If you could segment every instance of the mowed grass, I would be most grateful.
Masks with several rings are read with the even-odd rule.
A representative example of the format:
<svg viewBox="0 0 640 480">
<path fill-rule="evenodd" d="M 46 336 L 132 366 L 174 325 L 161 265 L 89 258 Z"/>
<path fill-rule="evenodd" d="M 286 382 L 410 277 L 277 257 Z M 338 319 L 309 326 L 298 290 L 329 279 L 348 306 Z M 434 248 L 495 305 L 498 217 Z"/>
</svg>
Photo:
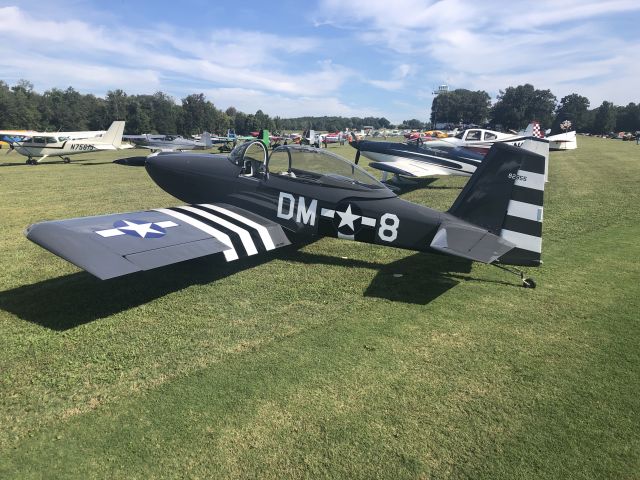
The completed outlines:
<svg viewBox="0 0 640 480">
<path fill-rule="evenodd" d="M 142 168 L 115 165 L 110 161 L 133 153 L 83 155 L 73 164 L 0 165 L 0 478 L 116 477 L 273 478 L 638 478 L 640 470 L 640 190 L 640 148 L 633 143 L 580 137 L 578 151 L 552 153 L 545 208 L 542 268 L 529 270 L 539 285 L 535 290 L 520 289 L 517 278 L 492 267 L 455 259 L 329 239 L 255 259 L 228 264 L 216 258 L 197 260 L 103 283 L 26 240 L 22 231 L 36 221 L 128 211 L 181 204 L 154 185 Z M 446 210 L 466 179 L 446 177 L 402 195 L 405 199 Z M 330 150 L 353 159 L 352 147 L 331 146 Z M 9 156 L 7 162 L 23 162 L 22 157 Z"/>
</svg>

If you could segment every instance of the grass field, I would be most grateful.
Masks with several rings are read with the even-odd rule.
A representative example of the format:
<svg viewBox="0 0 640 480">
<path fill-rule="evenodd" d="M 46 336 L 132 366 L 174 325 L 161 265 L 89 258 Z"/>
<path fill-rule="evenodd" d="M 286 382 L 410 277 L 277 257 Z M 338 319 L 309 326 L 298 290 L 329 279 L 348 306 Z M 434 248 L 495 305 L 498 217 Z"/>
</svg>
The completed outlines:
<svg viewBox="0 0 640 480">
<path fill-rule="evenodd" d="M 103 283 L 26 240 L 22 231 L 36 221 L 128 211 L 181 204 L 155 186 L 143 169 L 112 164 L 115 154 L 85 155 L 72 164 L 23 165 L 23 157 L 8 156 L 0 174 L 0 478 L 142 478 L 165 477 L 212 478 L 567 478 L 640 478 L 640 149 L 634 143 L 581 137 L 578 151 L 552 153 L 545 207 L 542 268 L 529 270 L 539 285 L 535 290 L 522 289 L 517 278 L 492 267 L 454 259 L 330 239 L 257 259 L 226 264 L 218 259 L 202 259 Z M 444 210 L 450 206 L 466 179 L 447 177 L 402 195 L 409 200 Z M 353 159 L 353 150 L 347 146 L 329 148 Z"/>
</svg>

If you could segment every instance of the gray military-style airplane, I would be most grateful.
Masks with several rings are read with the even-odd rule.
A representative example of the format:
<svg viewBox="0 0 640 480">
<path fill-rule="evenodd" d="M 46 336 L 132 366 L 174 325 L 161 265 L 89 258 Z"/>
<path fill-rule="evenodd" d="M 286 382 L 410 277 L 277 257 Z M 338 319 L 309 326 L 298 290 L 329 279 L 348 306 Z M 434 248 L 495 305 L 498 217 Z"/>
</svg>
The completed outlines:
<svg viewBox="0 0 640 480">
<path fill-rule="evenodd" d="M 201 140 L 194 140 L 185 138 L 179 135 L 156 135 L 152 134 L 140 135 L 124 135 L 123 139 L 133 142 L 137 147 L 149 149 L 153 151 L 158 151 L 167 152 L 200 149 L 209 149 L 213 145 L 210 133 L 206 132 L 201 135 Z"/>
<path fill-rule="evenodd" d="M 25 233 L 29 239 L 101 279 L 107 279 L 220 252 L 228 261 L 327 236 L 419 251 L 446 254 L 495 265 L 521 276 L 524 287 L 535 287 L 535 282 L 520 271 L 506 266 L 540 266 L 545 158 L 524 149 L 496 143 L 448 211 L 441 212 L 403 200 L 358 166 L 328 151 L 302 146 L 280 146 L 269 155 L 263 141 L 253 141 L 238 146 L 228 156 L 169 153 L 150 156 L 146 162 L 146 171 L 160 187 L 190 205 L 126 213 L 38 223 L 30 226 Z"/>
</svg>

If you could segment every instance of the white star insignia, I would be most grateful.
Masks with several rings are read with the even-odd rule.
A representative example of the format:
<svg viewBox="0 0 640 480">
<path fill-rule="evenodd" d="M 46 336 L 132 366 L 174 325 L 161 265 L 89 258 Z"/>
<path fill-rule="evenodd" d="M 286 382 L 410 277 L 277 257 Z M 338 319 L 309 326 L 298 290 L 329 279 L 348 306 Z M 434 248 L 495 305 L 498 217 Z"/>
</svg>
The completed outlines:
<svg viewBox="0 0 640 480">
<path fill-rule="evenodd" d="M 349 225 L 349 226 L 354 232 L 355 230 L 354 222 L 361 217 L 358 215 L 354 215 L 351 211 L 351 205 L 349 204 L 348 208 L 344 212 L 336 211 L 336 212 L 341 218 L 338 228 L 340 228 L 345 225 Z"/>
<path fill-rule="evenodd" d="M 131 222 L 127 220 L 122 220 L 128 225 L 123 227 L 118 227 L 119 230 L 124 230 L 133 231 L 137 233 L 140 237 L 145 238 L 147 234 L 152 233 L 158 234 L 162 235 L 164 232 L 152 228 L 153 223 L 148 223 L 138 224 Z"/>
</svg>

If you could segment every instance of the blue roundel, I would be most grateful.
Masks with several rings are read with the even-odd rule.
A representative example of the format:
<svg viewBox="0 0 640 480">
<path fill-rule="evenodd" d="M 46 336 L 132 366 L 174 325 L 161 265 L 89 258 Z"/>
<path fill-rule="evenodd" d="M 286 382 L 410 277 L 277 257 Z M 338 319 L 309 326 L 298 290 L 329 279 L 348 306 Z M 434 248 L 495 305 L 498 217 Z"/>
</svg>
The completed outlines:
<svg viewBox="0 0 640 480">
<path fill-rule="evenodd" d="M 113 227 L 125 234 L 141 238 L 158 238 L 162 237 L 166 234 L 166 230 L 162 227 L 155 223 L 138 220 L 119 220 L 113 223 Z"/>
</svg>

